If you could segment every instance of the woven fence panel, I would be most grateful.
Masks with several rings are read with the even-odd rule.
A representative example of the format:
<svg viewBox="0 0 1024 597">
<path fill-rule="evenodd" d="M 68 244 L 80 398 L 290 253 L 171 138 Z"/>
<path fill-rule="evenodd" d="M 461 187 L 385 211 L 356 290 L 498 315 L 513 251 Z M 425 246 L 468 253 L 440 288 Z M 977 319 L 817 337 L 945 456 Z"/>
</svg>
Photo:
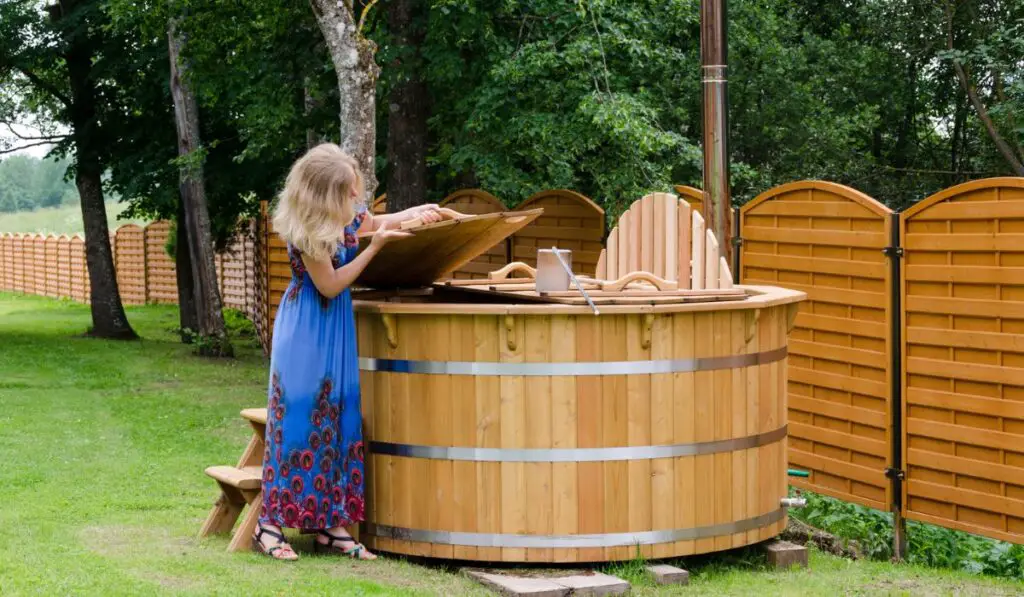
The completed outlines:
<svg viewBox="0 0 1024 597">
<path fill-rule="evenodd" d="M 13 237 L 9 234 L 0 234 L 0 290 L 9 292 L 14 290 L 14 242 Z"/>
<path fill-rule="evenodd" d="M 246 261 L 247 256 L 246 247 L 246 238 L 239 234 L 219 257 L 218 262 L 220 266 L 218 274 L 221 284 L 222 301 L 225 307 L 245 312 L 247 307 L 247 283 L 246 270 L 253 265 Z"/>
<path fill-rule="evenodd" d="M 479 215 L 493 213 L 499 213 L 507 209 L 501 200 L 488 192 L 478 189 L 467 189 L 454 192 L 443 200 L 439 205 L 467 215 Z M 452 277 L 456 279 L 485 279 L 490 272 L 500 269 L 509 262 L 510 242 L 506 239 L 497 244 L 452 273 Z"/>
<path fill-rule="evenodd" d="M 604 210 L 588 198 L 572 191 L 562 190 L 550 190 L 537 193 L 524 201 L 517 209 L 524 210 L 543 208 L 545 213 L 512 236 L 512 261 L 520 261 L 536 267 L 537 249 L 558 248 L 572 250 L 573 271 L 588 276 L 596 275 L 597 264 L 603 245 L 606 223 Z"/>
<path fill-rule="evenodd" d="M 86 261 L 84 241 L 80 236 L 76 235 L 70 239 L 69 245 L 70 249 L 71 289 L 71 295 L 72 299 L 78 302 L 88 302 L 90 295 L 90 285 Z"/>
<path fill-rule="evenodd" d="M 809 298 L 801 305 L 789 346 L 789 461 L 794 467 L 810 471 L 810 479 L 791 479 L 793 485 L 887 511 L 891 490 L 883 472 L 891 463 L 891 369 L 890 362 L 892 309 L 889 263 L 883 251 L 889 240 L 891 211 L 869 197 L 849 188 L 827 182 L 803 181 L 771 189 L 745 205 L 741 211 L 741 283 L 775 285 L 805 292 Z"/>
<path fill-rule="evenodd" d="M 162 220 L 150 223 L 144 230 L 146 277 L 146 299 L 147 303 L 164 304 L 176 304 L 178 300 L 176 269 L 175 263 L 167 253 L 167 243 L 171 228 L 170 222 Z"/>
<path fill-rule="evenodd" d="M 903 389 L 905 405 L 903 426 L 906 470 L 905 501 L 906 517 L 1018 543 L 1024 543 L 1024 177 L 979 180 L 948 189 L 915 205 L 900 216 L 901 241 L 905 251 L 903 291 L 904 317 Z"/>
<path fill-rule="evenodd" d="M 44 238 L 44 255 L 45 263 L 44 267 L 45 287 L 45 296 L 52 298 L 59 298 L 59 282 L 61 277 L 61 273 L 59 268 L 58 239 L 51 235 Z"/>
<path fill-rule="evenodd" d="M 65 235 L 61 235 L 57 240 L 57 263 L 58 281 L 57 294 L 59 298 L 66 299 L 72 299 L 72 278 L 71 247 L 71 240 Z"/>
<path fill-rule="evenodd" d="M 45 237 L 38 235 L 32 235 L 26 243 L 26 277 L 27 293 L 45 297 L 45 284 L 46 278 L 45 261 Z"/>
<path fill-rule="evenodd" d="M 122 301 L 126 305 L 141 305 L 146 303 L 146 252 L 145 235 L 143 229 L 132 224 L 119 227 L 115 235 L 114 242 L 115 263 L 118 285 Z"/>
<path fill-rule="evenodd" d="M 271 228 L 268 238 L 268 301 L 269 327 L 271 334 L 278 309 L 284 294 L 291 280 L 291 270 L 285 241 Z"/>
<path fill-rule="evenodd" d="M 260 212 L 254 224 L 254 281 L 253 286 L 256 299 L 253 308 L 252 320 L 256 329 L 256 333 L 265 355 L 270 355 L 271 332 L 269 310 L 269 238 L 268 205 L 264 200 L 260 205 Z"/>
</svg>

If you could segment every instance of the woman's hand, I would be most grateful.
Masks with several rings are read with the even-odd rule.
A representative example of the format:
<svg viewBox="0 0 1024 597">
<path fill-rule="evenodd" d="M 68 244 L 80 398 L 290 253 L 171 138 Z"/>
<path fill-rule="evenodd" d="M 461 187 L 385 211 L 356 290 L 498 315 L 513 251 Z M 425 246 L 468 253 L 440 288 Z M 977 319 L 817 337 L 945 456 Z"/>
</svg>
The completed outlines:
<svg viewBox="0 0 1024 597">
<path fill-rule="evenodd" d="M 414 208 L 415 211 L 414 216 L 422 219 L 424 224 L 429 224 L 438 222 L 443 220 L 444 218 L 438 205 L 434 204 L 426 204 Z"/>
<path fill-rule="evenodd" d="M 381 226 L 376 229 L 369 246 L 375 250 L 379 250 L 392 241 L 410 237 L 411 233 L 390 229 L 385 226 Z"/>
</svg>

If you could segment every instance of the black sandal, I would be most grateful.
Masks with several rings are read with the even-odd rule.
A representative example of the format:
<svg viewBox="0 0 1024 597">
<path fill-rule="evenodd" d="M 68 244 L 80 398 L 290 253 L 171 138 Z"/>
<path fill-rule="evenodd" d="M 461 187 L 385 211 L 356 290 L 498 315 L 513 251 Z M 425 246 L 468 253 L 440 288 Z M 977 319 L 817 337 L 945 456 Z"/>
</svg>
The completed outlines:
<svg viewBox="0 0 1024 597">
<path fill-rule="evenodd" d="M 352 559 L 369 561 L 377 558 L 367 550 L 366 553 L 373 557 L 365 558 L 362 557 L 362 553 L 366 548 L 350 536 L 336 536 L 325 530 L 319 530 L 316 535 L 325 537 L 328 539 L 327 543 L 322 543 L 318 541 L 314 541 L 314 550 L 318 553 L 338 553 Z M 352 544 L 352 548 L 345 549 L 343 546 Z M 341 544 L 337 547 L 335 543 Z"/>
<path fill-rule="evenodd" d="M 294 561 L 298 559 L 298 556 L 287 542 L 283 534 L 266 529 L 261 525 L 257 525 L 257 529 L 252 539 L 252 545 L 255 550 L 276 560 L 289 561 Z M 278 544 L 267 547 L 263 544 L 262 539 L 263 535 L 268 535 L 278 540 Z M 293 557 L 281 556 L 275 555 L 284 550 L 291 551 Z"/>
</svg>

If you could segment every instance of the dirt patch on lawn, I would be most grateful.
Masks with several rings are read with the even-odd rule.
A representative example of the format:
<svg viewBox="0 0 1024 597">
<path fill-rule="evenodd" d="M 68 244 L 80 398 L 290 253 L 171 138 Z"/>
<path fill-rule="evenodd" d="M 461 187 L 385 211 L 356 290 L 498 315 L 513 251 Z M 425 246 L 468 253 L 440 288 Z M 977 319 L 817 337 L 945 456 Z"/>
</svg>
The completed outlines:
<svg viewBox="0 0 1024 597">
<path fill-rule="evenodd" d="M 175 575 L 149 568 L 142 568 L 120 565 L 124 560 L 136 557 L 143 552 L 149 555 L 157 555 L 162 558 L 170 556 L 188 556 L 196 552 L 198 548 L 196 543 L 185 538 L 173 536 L 164 529 L 125 525 L 86 526 L 78 532 L 79 541 L 86 549 L 105 558 L 120 560 L 119 564 L 123 569 L 144 581 L 156 583 L 165 588 L 175 591 L 201 589 L 205 583 L 192 577 Z"/>
<path fill-rule="evenodd" d="M 973 597 L 981 595 L 988 597 L 1009 597 L 1015 595 L 1021 595 L 1022 591 L 1011 591 L 1006 588 L 989 585 L 984 583 L 972 584 L 944 584 L 940 586 L 915 580 L 908 579 L 906 580 L 881 581 L 863 587 L 867 594 L 877 593 L 882 594 L 905 594 L 917 597 L 941 597 L 956 596 Z"/>
</svg>

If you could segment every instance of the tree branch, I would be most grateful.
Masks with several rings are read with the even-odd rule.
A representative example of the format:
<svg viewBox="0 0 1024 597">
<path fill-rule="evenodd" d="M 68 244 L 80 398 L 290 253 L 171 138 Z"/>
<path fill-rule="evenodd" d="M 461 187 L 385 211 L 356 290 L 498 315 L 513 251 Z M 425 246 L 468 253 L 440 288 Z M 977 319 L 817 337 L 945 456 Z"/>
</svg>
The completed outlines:
<svg viewBox="0 0 1024 597">
<path fill-rule="evenodd" d="M 5 149 L 0 149 L 0 155 L 3 155 L 15 153 L 33 147 L 50 145 L 55 144 L 51 141 L 40 141 L 16 147 Z"/>
<path fill-rule="evenodd" d="M 45 91 L 64 104 L 66 108 L 71 108 L 72 104 L 71 99 L 62 93 L 54 86 L 47 82 L 31 71 L 22 67 L 16 65 L 12 67 L 19 72 L 37 87 Z"/>
<path fill-rule="evenodd" d="M 17 132 L 13 127 L 11 123 L 2 120 L 2 124 L 16 137 L 21 140 L 30 141 L 60 141 L 70 136 L 66 134 L 54 135 L 29 136 L 25 136 Z"/>
<path fill-rule="evenodd" d="M 379 0 L 370 0 L 363 9 L 361 13 L 357 28 L 357 34 L 361 35 L 364 27 L 365 22 L 369 12 L 372 8 Z"/>
<path fill-rule="evenodd" d="M 987 132 L 999 151 L 1014 171 L 1017 176 L 1024 176 L 1024 166 L 1011 147 L 999 133 L 987 110 L 978 95 L 976 88 L 972 85 L 966 72 L 958 58 L 952 58 L 954 69 L 962 87 L 966 92 L 979 118 L 985 126 Z M 953 21 L 954 13 L 952 3 L 947 0 L 946 4 L 947 36 L 947 48 L 950 52 L 954 51 Z"/>
</svg>

